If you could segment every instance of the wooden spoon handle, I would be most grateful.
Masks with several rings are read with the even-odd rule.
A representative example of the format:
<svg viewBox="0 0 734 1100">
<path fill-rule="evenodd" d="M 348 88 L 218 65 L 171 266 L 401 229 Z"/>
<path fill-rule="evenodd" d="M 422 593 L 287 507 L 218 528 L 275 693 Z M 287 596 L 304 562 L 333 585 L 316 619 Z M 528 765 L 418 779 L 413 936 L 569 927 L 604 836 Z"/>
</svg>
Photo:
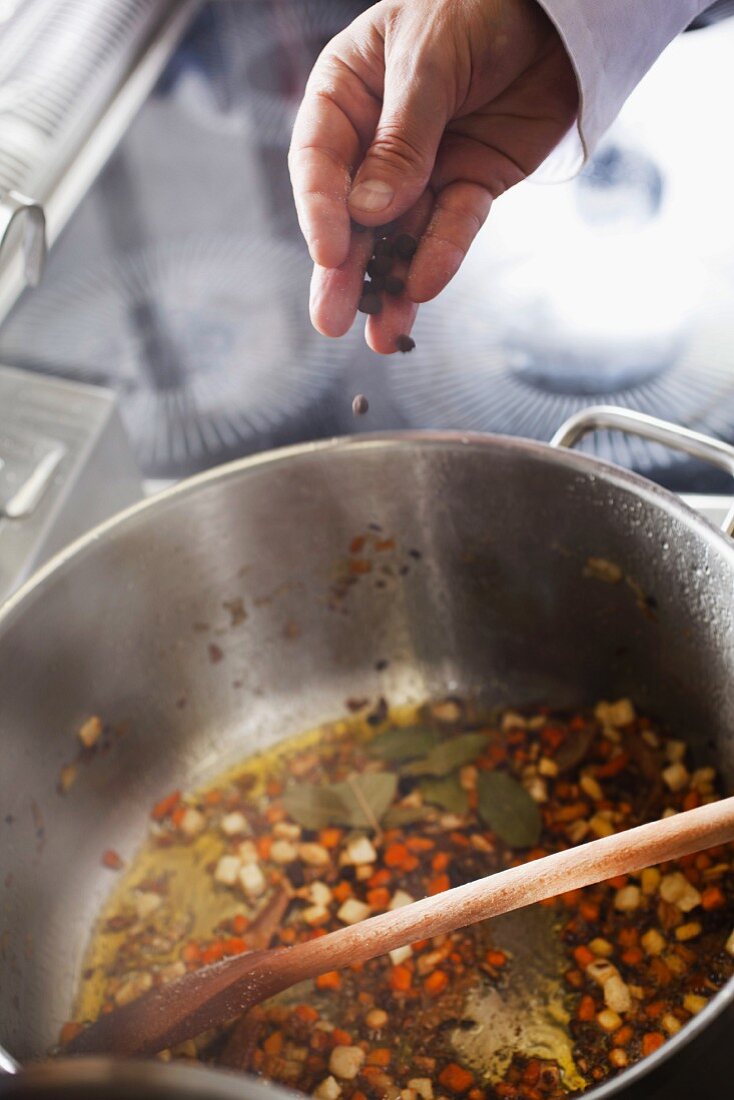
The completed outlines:
<svg viewBox="0 0 734 1100">
<path fill-rule="evenodd" d="M 734 839 L 734 798 L 730 798 L 538 859 L 371 918 L 293 947 L 258 951 L 214 964 L 153 990 L 112 1013 L 101 1017 L 67 1046 L 69 1053 L 152 1053 L 222 1023 L 254 1005 L 302 980 L 358 962 L 363 962 L 416 941 L 443 934 L 562 893 L 681 856 Z"/>
<path fill-rule="evenodd" d="M 298 973 L 298 980 L 372 958 L 413 942 L 455 930 L 571 890 L 575 889 L 734 840 L 734 797 L 729 798 L 652 822 L 517 866 L 338 930 L 290 951 L 289 962 Z"/>
</svg>

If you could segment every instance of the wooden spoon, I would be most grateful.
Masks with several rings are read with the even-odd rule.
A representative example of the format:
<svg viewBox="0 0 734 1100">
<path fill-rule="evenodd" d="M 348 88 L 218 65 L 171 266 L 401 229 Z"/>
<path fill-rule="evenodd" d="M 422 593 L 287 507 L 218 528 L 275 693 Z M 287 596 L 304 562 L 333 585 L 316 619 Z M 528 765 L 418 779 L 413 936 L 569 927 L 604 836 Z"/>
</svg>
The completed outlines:
<svg viewBox="0 0 734 1100">
<path fill-rule="evenodd" d="M 302 981 L 357 962 L 363 962 L 416 941 L 449 932 L 562 893 L 734 840 L 734 796 L 716 802 L 541 858 L 370 918 L 293 947 L 259 950 L 218 962 L 143 994 L 140 998 L 100 1018 L 71 1041 L 65 1051 L 72 1053 L 150 1054 L 172 1046 L 239 1015 L 256 1004 Z"/>
</svg>

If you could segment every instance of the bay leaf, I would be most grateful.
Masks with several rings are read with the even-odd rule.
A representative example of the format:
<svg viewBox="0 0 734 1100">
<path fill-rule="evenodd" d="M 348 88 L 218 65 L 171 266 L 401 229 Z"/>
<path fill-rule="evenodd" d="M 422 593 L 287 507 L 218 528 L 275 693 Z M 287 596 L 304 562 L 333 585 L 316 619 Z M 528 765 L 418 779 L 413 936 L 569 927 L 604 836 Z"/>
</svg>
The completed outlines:
<svg viewBox="0 0 734 1100">
<path fill-rule="evenodd" d="M 394 828 L 401 828 L 421 822 L 429 821 L 435 818 L 436 812 L 434 808 L 430 806 L 415 807 L 397 805 L 389 808 L 382 819 L 381 823 L 385 829 Z"/>
<path fill-rule="evenodd" d="M 318 829 L 330 826 L 342 826 L 356 828 L 374 828 L 374 822 L 381 820 L 394 799 L 397 788 L 397 776 L 386 771 L 352 776 L 351 780 L 328 784 L 294 784 L 285 791 L 282 799 L 285 810 L 291 817 L 305 828 Z M 371 812 L 366 812 L 365 803 Z"/>
<path fill-rule="evenodd" d="M 461 786 L 458 775 L 454 774 L 444 777 L 436 777 L 428 776 L 421 779 L 418 787 L 425 802 L 433 804 L 450 813 L 461 815 L 467 813 L 469 806 L 467 793 Z"/>
<path fill-rule="evenodd" d="M 566 771 L 578 765 L 585 757 L 590 747 L 595 735 L 593 728 L 587 727 L 580 730 L 569 730 L 565 741 L 561 744 L 552 758 L 560 771 Z"/>
<path fill-rule="evenodd" d="M 418 726 L 411 726 L 391 729 L 373 739 L 368 745 L 368 751 L 386 761 L 397 763 L 424 755 L 440 742 L 442 738 L 440 731 Z"/>
<path fill-rule="evenodd" d="M 480 773 L 477 780 L 478 814 L 491 830 L 512 847 L 530 847 L 538 843 L 542 827 L 541 813 L 537 804 L 519 782 L 505 772 L 492 771 Z"/>
<path fill-rule="evenodd" d="M 487 745 L 487 737 L 481 733 L 466 733 L 457 737 L 444 739 L 430 750 L 425 757 L 408 764 L 402 771 L 407 775 L 428 775 L 443 776 L 476 759 Z"/>
</svg>

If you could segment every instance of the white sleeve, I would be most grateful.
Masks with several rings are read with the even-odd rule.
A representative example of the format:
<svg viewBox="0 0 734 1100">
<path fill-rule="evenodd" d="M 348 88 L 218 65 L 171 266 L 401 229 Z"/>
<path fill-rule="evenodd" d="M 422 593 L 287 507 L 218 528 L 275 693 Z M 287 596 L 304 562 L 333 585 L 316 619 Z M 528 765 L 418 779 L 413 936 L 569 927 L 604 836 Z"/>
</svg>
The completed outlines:
<svg viewBox="0 0 734 1100">
<path fill-rule="evenodd" d="M 629 95 L 667 45 L 704 10 L 712 5 L 713 0 L 538 0 L 557 29 L 576 72 L 580 92 L 579 133 L 585 156 L 589 156 L 606 130 L 614 120 Z"/>
</svg>

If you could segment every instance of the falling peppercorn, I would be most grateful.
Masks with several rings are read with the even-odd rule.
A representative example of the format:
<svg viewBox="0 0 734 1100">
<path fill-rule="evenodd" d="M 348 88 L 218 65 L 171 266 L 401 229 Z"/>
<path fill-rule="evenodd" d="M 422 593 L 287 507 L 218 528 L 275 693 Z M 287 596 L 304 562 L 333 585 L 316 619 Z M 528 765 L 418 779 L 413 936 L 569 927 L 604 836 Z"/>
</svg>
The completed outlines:
<svg viewBox="0 0 734 1100">
<path fill-rule="evenodd" d="M 355 417 L 365 415 L 369 409 L 369 404 L 368 400 L 364 394 L 358 394 L 353 398 L 352 407 L 352 412 Z"/>
<path fill-rule="evenodd" d="M 415 348 L 415 341 L 408 334 L 402 334 L 396 337 L 396 349 L 403 353 L 407 353 L 411 351 Z"/>
</svg>

